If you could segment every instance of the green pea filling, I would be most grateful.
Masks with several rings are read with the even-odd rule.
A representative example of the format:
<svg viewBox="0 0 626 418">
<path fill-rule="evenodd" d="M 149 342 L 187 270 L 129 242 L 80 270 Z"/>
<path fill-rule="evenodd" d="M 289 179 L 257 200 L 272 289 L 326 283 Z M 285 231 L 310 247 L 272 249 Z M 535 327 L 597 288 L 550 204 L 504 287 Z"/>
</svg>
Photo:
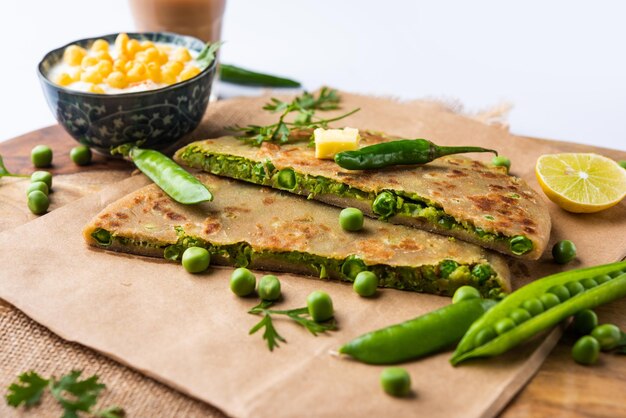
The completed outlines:
<svg viewBox="0 0 626 418">
<path fill-rule="evenodd" d="M 335 279 L 352 283 L 357 274 L 362 271 L 371 271 L 378 277 L 380 286 L 398 289 L 452 296 L 455 290 L 464 285 L 470 285 L 476 287 L 482 295 L 490 297 L 501 293 L 501 285 L 496 274 L 489 264 L 481 263 L 462 265 L 453 260 L 444 260 L 436 265 L 412 266 L 366 265 L 363 260 L 354 255 L 343 259 L 336 259 L 298 251 L 286 251 L 282 252 L 253 249 L 250 244 L 244 242 L 216 245 L 186 234 L 182 227 L 175 227 L 178 238 L 175 244 L 158 243 L 143 241 L 115 235 L 103 229 L 96 230 L 92 235 L 101 246 L 108 247 L 114 244 L 154 249 L 155 255 L 161 253 L 166 260 L 180 261 L 183 253 L 188 247 L 201 247 L 207 249 L 213 263 L 243 267 L 265 264 L 278 265 L 288 263 L 294 266 L 294 270 L 324 278 Z"/>
<path fill-rule="evenodd" d="M 188 165 L 216 175 L 225 176 L 257 184 L 284 189 L 313 198 L 317 195 L 330 194 L 372 202 L 372 210 L 382 221 L 394 216 L 404 216 L 424 219 L 428 222 L 446 230 L 463 230 L 471 233 L 485 242 L 506 242 L 511 252 L 516 255 L 523 255 L 533 250 L 533 242 L 523 236 L 508 237 L 500 233 L 487 231 L 466 221 L 458 221 L 446 213 L 435 203 L 416 195 L 399 191 L 384 190 L 379 193 L 366 192 L 322 176 L 313 176 L 295 172 L 291 169 L 283 169 L 277 172 L 270 160 L 261 163 L 237 156 L 210 153 L 198 147 L 190 146 L 180 156 Z M 486 220 L 494 220 L 492 215 L 483 215 Z M 516 194 L 516 198 L 522 198 Z"/>
</svg>

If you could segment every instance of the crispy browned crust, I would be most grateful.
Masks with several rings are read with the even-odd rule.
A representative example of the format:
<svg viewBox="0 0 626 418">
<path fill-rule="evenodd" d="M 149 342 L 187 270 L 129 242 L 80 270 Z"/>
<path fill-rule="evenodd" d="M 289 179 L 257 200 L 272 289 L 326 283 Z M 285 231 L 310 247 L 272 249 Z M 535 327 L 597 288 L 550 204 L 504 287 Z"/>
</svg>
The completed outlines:
<svg viewBox="0 0 626 418">
<path fill-rule="evenodd" d="M 180 157 L 189 146 L 208 153 L 236 156 L 259 162 L 270 160 L 277 169 L 289 168 L 311 176 L 322 176 L 351 186 L 368 193 L 377 193 L 387 190 L 416 195 L 437 205 L 458 221 L 467 222 L 482 229 L 509 237 L 521 235 L 533 241 L 533 250 L 519 258 L 539 259 L 549 240 L 551 221 L 547 207 L 543 199 L 521 179 L 507 174 L 502 168 L 488 166 L 480 162 L 459 156 L 444 157 L 422 166 L 402 166 L 370 171 L 352 171 L 343 169 L 330 160 L 321 160 L 314 157 L 314 150 L 304 141 L 296 142 L 281 146 L 265 143 L 260 147 L 251 146 L 233 137 L 224 137 L 191 143 L 177 152 L 174 158 L 180 163 L 189 164 Z M 393 216 L 390 221 L 451 236 L 513 256 L 506 241 L 485 241 L 473 233 L 457 228 L 450 230 L 415 217 Z M 360 207 L 367 215 L 375 217 L 370 208 L 371 202 L 343 196 L 327 195 L 315 195 L 314 199 L 342 207 Z M 394 139 L 388 136 L 361 131 L 362 146 Z"/>
<path fill-rule="evenodd" d="M 364 229 L 356 234 L 343 231 L 338 222 L 339 209 L 277 191 L 210 175 L 202 174 L 198 176 L 215 195 L 214 201 L 191 206 L 176 203 L 154 185 L 147 186 L 111 204 L 92 219 L 83 231 L 86 242 L 93 246 L 99 246 L 91 234 L 99 228 L 112 232 L 116 236 L 152 244 L 144 247 L 115 244 L 108 249 L 148 256 L 162 256 L 164 246 L 178 243 L 177 227 L 182 227 L 186 235 L 196 237 L 214 245 L 225 245 L 246 242 L 256 251 L 281 252 L 305 252 L 332 259 L 342 260 L 351 255 L 358 255 L 368 265 L 409 266 L 436 265 L 444 259 L 451 259 L 463 264 L 489 263 L 498 275 L 503 290 L 510 290 L 508 267 L 502 258 L 477 246 L 404 226 L 383 223 L 366 218 Z M 307 273 L 293 270 L 288 263 L 281 265 L 272 260 L 261 261 L 277 270 Z"/>
</svg>

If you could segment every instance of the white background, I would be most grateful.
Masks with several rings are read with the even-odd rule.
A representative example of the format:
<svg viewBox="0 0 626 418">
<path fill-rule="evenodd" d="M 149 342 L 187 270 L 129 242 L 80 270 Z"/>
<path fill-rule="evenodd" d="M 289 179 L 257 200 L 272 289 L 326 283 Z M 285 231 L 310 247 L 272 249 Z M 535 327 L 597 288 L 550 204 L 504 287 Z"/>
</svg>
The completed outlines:
<svg viewBox="0 0 626 418">
<path fill-rule="evenodd" d="M 350 91 L 393 96 L 407 99 L 425 97 L 461 100 L 467 110 L 481 110 L 502 102 L 514 103 L 509 119 L 513 133 L 600 145 L 626 150 L 626 1 L 509 1 L 309 0 L 228 0 L 223 37 L 227 42 L 221 55 L 224 62 L 298 78 L 309 90 L 325 84 Z M 35 69 L 38 62 L 47 51 L 75 39 L 134 29 L 126 0 L 89 1 L 85 0 L 7 0 L 0 3 L 0 38 L 2 45 L 0 64 L 0 141 L 55 122 L 42 96 Z"/>
</svg>

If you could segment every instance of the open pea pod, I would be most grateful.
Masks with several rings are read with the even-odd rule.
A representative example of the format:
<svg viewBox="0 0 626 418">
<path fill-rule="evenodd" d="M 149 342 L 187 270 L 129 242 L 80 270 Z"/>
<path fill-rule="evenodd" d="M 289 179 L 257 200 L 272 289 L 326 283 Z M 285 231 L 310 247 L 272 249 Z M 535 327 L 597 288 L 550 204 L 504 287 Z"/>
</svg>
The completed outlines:
<svg viewBox="0 0 626 418">
<path fill-rule="evenodd" d="M 535 281 L 510 294 L 478 320 L 473 323 L 459 344 L 450 361 L 454 365 L 471 358 L 494 356 L 503 353 L 580 311 L 598 306 L 626 296 L 626 262 L 618 262 L 599 266 L 569 271 L 549 276 Z"/>
</svg>

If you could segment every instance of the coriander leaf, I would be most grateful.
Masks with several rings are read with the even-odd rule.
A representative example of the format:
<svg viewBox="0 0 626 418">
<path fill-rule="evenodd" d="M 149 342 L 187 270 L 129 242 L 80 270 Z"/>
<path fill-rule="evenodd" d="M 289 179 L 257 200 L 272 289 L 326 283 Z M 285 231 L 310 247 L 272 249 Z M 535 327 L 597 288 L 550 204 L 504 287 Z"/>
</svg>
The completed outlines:
<svg viewBox="0 0 626 418">
<path fill-rule="evenodd" d="M 215 59 L 215 55 L 217 51 L 221 46 L 224 42 L 217 42 L 213 43 L 207 43 L 205 46 L 196 58 L 196 61 L 199 65 L 201 69 L 205 69 L 211 65 Z"/>
<path fill-rule="evenodd" d="M 307 318 L 300 316 L 296 314 L 288 314 L 288 317 L 304 327 L 315 336 L 319 333 L 337 329 L 335 321 L 324 323 L 319 323 Z"/>
<path fill-rule="evenodd" d="M 124 409 L 118 406 L 112 406 L 96 412 L 94 414 L 95 417 L 104 418 L 121 418 L 125 416 L 125 412 Z"/>
<path fill-rule="evenodd" d="M 43 378 L 33 371 L 23 373 L 18 376 L 18 381 L 10 385 L 6 396 L 7 404 L 16 408 L 23 403 L 27 407 L 29 407 L 39 403 L 42 395 L 49 382 L 48 380 Z M 0 167 L 2 165 L 0 157 Z"/>
<path fill-rule="evenodd" d="M 265 328 L 262 338 L 267 341 L 267 344 L 270 351 L 272 352 L 275 347 L 279 347 L 278 341 L 287 342 L 276 330 L 273 325 L 271 316 L 266 313 L 263 317 L 260 322 L 255 325 L 249 332 L 249 336 L 253 334 L 260 330 L 261 328 Z"/>
<path fill-rule="evenodd" d="M 4 163 L 3 160 L 2 156 L 0 154 L 0 177 L 29 177 L 28 175 L 14 174 L 10 172 L 9 172 Z"/>
<path fill-rule="evenodd" d="M 82 372 L 78 370 L 73 370 L 59 380 L 52 379 L 51 388 L 51 393 L 60 404 L 65 409 L 64 418 L 73 418 L 78 416 L 77 411 L 89 412 L 95 404 L 100 393 L 106 386 L 98 381 L 99 377 L 94 375 L 84 380 L 78 380 Z M 72 395 L 66 398 L 66 393 Z"/>
</svg>

